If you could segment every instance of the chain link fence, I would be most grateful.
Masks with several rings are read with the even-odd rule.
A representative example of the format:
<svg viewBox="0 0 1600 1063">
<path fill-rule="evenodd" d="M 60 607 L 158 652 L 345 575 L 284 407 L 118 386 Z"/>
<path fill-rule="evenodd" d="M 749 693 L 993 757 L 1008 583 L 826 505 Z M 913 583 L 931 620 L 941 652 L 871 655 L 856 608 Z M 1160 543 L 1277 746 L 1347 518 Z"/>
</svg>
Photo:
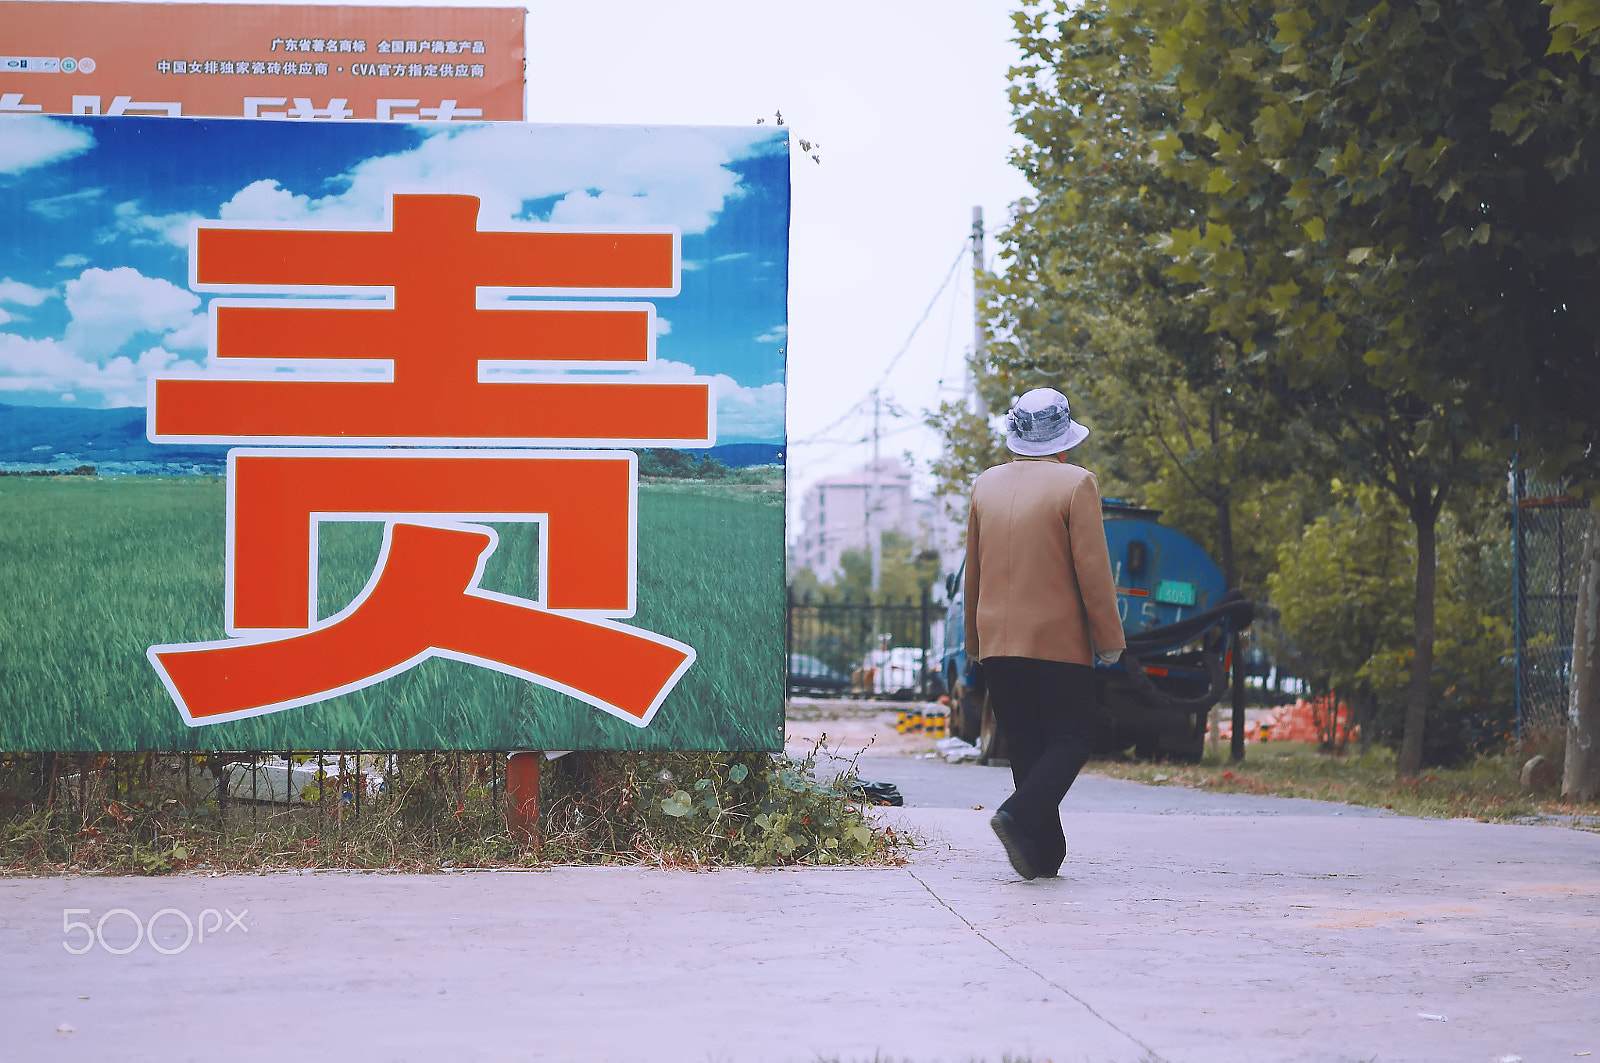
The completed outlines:
<svg viewBox="0 0 1600 1063">
<path fill-rule="evenodd" d="M 1514 530 L 1516 578 L 1515 629 L 1517 726 L 1519 737 L 1528 730 L 1564 727 L 1568 705 L 1579 560 L 1588 519 L 1588 507 L 1551 484 L 1540 482 L 1520 471 L 1513 473 L 1515 500 Z"/>
</svg>

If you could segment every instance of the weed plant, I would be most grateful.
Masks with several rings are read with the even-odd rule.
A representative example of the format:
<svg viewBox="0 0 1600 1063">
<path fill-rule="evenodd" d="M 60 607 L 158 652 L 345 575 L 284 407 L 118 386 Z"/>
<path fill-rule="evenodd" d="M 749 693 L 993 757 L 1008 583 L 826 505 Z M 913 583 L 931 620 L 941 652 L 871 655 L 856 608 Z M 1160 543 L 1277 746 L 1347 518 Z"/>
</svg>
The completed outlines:
<svg viewBox="0 0 1600 1063">
<path fill-rule="evenodd" d="M 545 765 L 541 787 L 541 843 L 516 840 L 507 831 L 502 777 L 497 754 L 420 754 L 310 757 L 300 776 L 312 778 L 287 805 L 239 800 L 250 766 L 224 755 L 92 754 L 0 758 L 0 874 L 162 874 L 185 870 L 247 872 L 326 868 L 417 872 L 469 868 L 541 867 L 554 864 L 613 863 L 682 868 L 898 862 L 907 840 L 868 822 L 862 805 L 849 795 L 854 773 L 819 779 L 814 753 L 800 760 L 757 753 L 575 753 Z"/>
<path fill-rule="evenodd" d="M 867 821 L 862 804 L 849 793 L 855 778 L 853 768 L 829 780 L 818 777 L 815 747 L 800 761 L 760 754 L 573 754 L 555 762 L 541 794 L 547 803 L 545 849 L 547 860 L 604 863 L 619 859 L 695 868 L 727 863 L 752 866 L 894 862 L 903 840 L 890 828 L 876 829 Z"/>
</svg>

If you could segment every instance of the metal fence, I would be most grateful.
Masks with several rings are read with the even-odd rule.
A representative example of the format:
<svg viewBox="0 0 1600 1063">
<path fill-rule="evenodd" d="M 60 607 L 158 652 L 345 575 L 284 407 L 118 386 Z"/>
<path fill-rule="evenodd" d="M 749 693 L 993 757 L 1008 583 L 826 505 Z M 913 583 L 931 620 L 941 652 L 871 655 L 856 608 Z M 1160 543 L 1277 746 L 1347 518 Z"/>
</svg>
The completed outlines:
<svg viewBox="0 0 1600 1063">
<path fill-rule="evenodd" d="M 212 752 L 37 753 L 0 755 L 0 768 L 7 769 L 8 783 L 42 804 L 86 815 L 108 802 L 136 793 L 161 792 L 187 809 L 213 803 L 225 815 L 231 808 L 255 818 L 272 806 L 303 808 L 340 816 L 360 816 L 364 804 L 394 796 L 403 788 L 423 783 L 431 798 L 457 807 L 470 798 L 496 809 L 505 806 L 507 753 L 450 751 L 394 752 L 299 752 L 280 753 Z"/>
<path fill-rule="evenodd" d="M 938 674 L 946 606 L 934 603 L 927 591 L 920 598 L 899 600 L 828 601 L 788 597 L 786 639 L 789 656 L 790 690 L 797 693 L 898 697 L 933 696 L 943 688 Z"/>
<path fill-rule="evenodd" d="M 1516 587 L 1515 608 L 1515 689 L 1518 735 L 1528 728 L 1539 729 L 1564 726 L 1568 704 L 1579 559 L 1588 518 L 1588 507 L 1551 485 L 1541 484 L 1520 471 L 1513 473 L 1515 500 L 1514 530 Z"/>
</svg>

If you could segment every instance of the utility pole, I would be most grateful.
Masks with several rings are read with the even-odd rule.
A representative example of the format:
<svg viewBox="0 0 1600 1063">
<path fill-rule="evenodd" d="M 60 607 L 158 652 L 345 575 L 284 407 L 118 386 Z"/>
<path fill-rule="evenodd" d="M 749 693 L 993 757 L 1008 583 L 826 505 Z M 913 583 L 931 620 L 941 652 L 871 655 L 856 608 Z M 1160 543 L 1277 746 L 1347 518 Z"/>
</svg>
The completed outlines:
<svg viewBox="0 0 1600 1063">
<path fill-rule="evenodd" d="M 882 535 L 877 526 L 876 516 L 880 502 L 879 479 L 881 394 L 876 387 L 873 391 L 873 419 L 872 452 L 867 509 L 868 546 L 871 570 L 871 585 L 873 593 L 877 594 L 881 588 L 882 548 Z"/>
<path fill-rule="evenodd" d="M 983 322 L 982 308 L 984 285 L 984 233 L 983 210 L 980 204 L 972 208 L 971 250 L 973 274 L 973 348 L 966 372 L 966 391 L 969 410 L 974 414 L 982 416 L 987 414 L 987 409 L 978 394 L 976 373 L 974 366 L 982 360 L 986 346 L 986 333 Z"/>
</svg>

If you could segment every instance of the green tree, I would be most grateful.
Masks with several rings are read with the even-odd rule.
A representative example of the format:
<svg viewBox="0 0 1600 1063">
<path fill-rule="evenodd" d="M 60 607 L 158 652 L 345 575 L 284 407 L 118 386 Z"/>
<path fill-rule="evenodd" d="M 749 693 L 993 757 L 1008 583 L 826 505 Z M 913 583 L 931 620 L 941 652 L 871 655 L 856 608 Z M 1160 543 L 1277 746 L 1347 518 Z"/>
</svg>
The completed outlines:
<svg viewBox="0 0 1600 1063">
<path fill-rule="evenodd" d="M 797 598 L 826 603 L 847 601 L 862 602 L 872 601 L 901 603 L 920 601 L 941 575 L 940 557 L 936 551 L 917 550 L 911 539 L 896 530 L 890 529 L 882 532 L 881 567 L 877 591 L 873 589 L 870 553 L 864 549 L 845 550 L 841 555 L 839 572 L 832 581 L 824 582 L 809 568 L 800 569 L 790 579 L 790 593 Z"/>
<path fill-rule="evenodd" d="M 985 417 L 972 413 L 964 404 L 947 401 L 925 415 L 924 423 L 938 433 L 942 441 L 942 453 L 932 462 L 931 469 L 935 482 L 935 497 L 942 499 L 952 513 L 964 516 L 972 483 L 981 472 L 1008 459 L 1009 454 Z"/>
<path fill-rule="evenodd" d="M 1002 242 L 1008 269 L 990 286 L 995 337 L 979 377 L 993 408 L 1003 407 L 1005 397 L 1039 385 L 1062 386 L 1093 415 L 1096 449 L 1109 457 L 1112 476 L 1137 485 L 1168 479 L 1180 482 L 1182 497 L 1203 499 L 1212 509 L 1208 532 L 1231 587 L 1240 581 L 1232 523 L 1233 494 L 1259 463 L 1272 419 L 1249 416 L 1256 399 L 1235 369 L 1239 350 L 1229 336 L 1208 330 L 1205 314 L 1192 303 L 1194 285 L 1174 280 L 1151 240 L 1193 216 L 1201 198 L 1149 161 L 1151 140 L 1178 118 L 1171 94 L 1151 81 L 1147 59 L 1120 40 L 1106 4 L 1094 0 L 1071 9 L 1064 3 L 1019 12 L 1014 19 L 1024 63 L 1014 71 L 1010 96 L 1025 143 L 1013 157 L 1035 192 L 1020 204 Z"/>
<path fill-rule="evenodd" d="M 1093 367 L 1093 359 L 1159 337 L 1160 362 L 1203 398 L 1241 397 L 1268 422 L 1300 421 L 1342 475 L 1389 489 L 1416 528 L 1416 571 L 1407 703 L 1399 772 L 1413 774 L 1422 761 L 1434 676 L 1439 521 L 1447 503 L 1496 476 L 1518 425 L 1525 459 L 1583 491 L 1600 482 L 1600 300 L 1600 206 L 1589 192 L 1600 100 L 1600 5 L 1594 0 L 1466 0 L 1443 9 L 1435 0 L 1107 0 L 1103 5 L 1029 4 L 1017 18 L 1025 59 L 1014 76 L 1020 128 L 1033 144 L 1018 157 L 1040 195 L 1020 205 L 1034 248 L 1016 258 L 994 351 L 990 390 L 1016 390 L 1029 374 Z M 1568 773 L 1580 795 L 1600 790 L 1600 650 L 1575 645 L 1574 755 Z M 1141 251 L 1151 240 L 1170 260 L 1154 279 Z M 1007 373 L 1008 341 L 1021 351 Z M 1600 544 L 1600 510 L 1590 541 Z"/>
<path fill-rule="evenodd" d="M 1013 158 L 1034 188 L 1003 237 L 1004 274 L 989 283 L 992 339 L 977 376 L 989 408 L 1004 408 L 1011 397 L 1035 386 L 1061 386 L 1093 433 L 1072 459 L 1097 471 L 1107 496 L 1123 495 L 1168 510 L 1167 520 L 1195 537 L 1218 559 L 1228 583 L 1259 594 L 1276 553 L 1263 536 L 1290 531 L 1278 517 L 1304 508 L 1284 505 L 1274 482 L 1290 474 L 1288 420 L 1271 414 L 1271 394 L 1257 387 L 1261 368 L 1244 364 L 1237 340 L 1210 327 L 1195 283 L 1174 278 L 1155 239 L 1193 220 L 1204 196 L 1164 172 L 1153 155 L 1155 143 L 1180 116 L 1171 90 L 1152 80 L 1143 46 L 1129 48 L 1106 0 L 1031 6 L 1014 16 L 1024 61 L 1013 73 L 1011 99 L 1025 143 Z M 949 447 L 937 470 L 954 494 L 994 456 L 995 443 L 985 421 L 950 405 L 929 421 L 945 432 Z M 1243 672 L 1235 676 L 1236 757 L 1243 755 Z M 1269 494 L 1281 499 L 1266 521 L 1239 518 L 1262 513 L 1254 500 Z"/>
<path fill-rule="evenodd" d="M 1271 581 L 1274 600 L 1281 604 L 1279 656 L 1289 658 L 1319 693 L 1334 690 L 1351 704 L 1361 725 L 1364 749 L 1375 735 L 1399 732 L 1409 694 L 1411 635 L 1405 602 L 1413 596 L 1415 538 L 1407 517 L 1387 492 L 1363 485 L 1307 528 L 1298 541 L 1285 546 Z M 1432 674 L 1435 717 L 1424 752 L 1426 763 L 1452 763 L 1505 741 L 1513 710 L 1510 536 L 1494 492 L 1481 492 L 1441 517 L 1436 667 Z"/>
<path fill-rule="evenodd" d="M 1547 52 L 1551 40 L 1545 10 L 1528 0 L 1479 0 L 1451 5 L 1447 19 L 1432 0 L 1393 4 L 1376 0 L 1236 4 L 1213 0 L 1171 0 L 1142 4 L 1117 3 L 1130 40 L 1147 35 L 1152 74 L 1172 87 L 1184 114 L 1155 152 L 1164 172 L 1205 196 L 1204 216 L 1172 230 L 1164 246 L 1174 259 L 1173 277 L 1203 284 L 1210 326 L 1235 338 L 1250 357 L 1275 366 L 1351 470 L 1392 490 L 1418 529 L 1414 656 L 1400 771 L 1413 774 L 1421 760 L 1432 670 L 1437 516 L 1451 492 L 1470 486 L 1505 448 L 1510 424 L 1538 410 L 1557 424 L 1539 430 L 1535 451 L 1557 467 L 1582 469 L 1597 459 L 1594 410 L 1571 396 L 1596 379 L 1595 323 L 1589 316 L 1597 248 L 1594 205 L 1583 182 L 1570 179 L 1587 168 L 1581 119 L 1592 114 L 1594 70 Z"/>
<path fill-rule="evenodd" d="M 1563 330 L 1570 340 L 1559 348 L 1576 357 L 1579 371 L 1589 370 L 1576 388 L 1561 387 L 1569 368 L 1558 356 L 1526 375 L 1530 384 L 1518 405 L 1537 407 L 1549 391 L 1561 392 L 1581 406 L 1574 419 L 1531 433 L 1547 471 L 1554 468 L 1591 495 L 1589 523 L 1580 562 L 1572 663 L 1572 693 L 1562 786 L 1562 795 L 1591 800 L 1600 797 L 1600 604 L 1600 491 L 1595 486 L 1595 463 L 1600 460 L 1593 396 L 1597 371 L 1592 329 L 1573 323 Z M 1509 136 L 1517 138 L 1537 132 L 1558 139 L 1555 154 L 1557 172 L 1567 179 L 1591 175 L 1594 147 L 1584 136 L 1600 120 L 1600 102 L 1592 86 L 1600 68 L 1600 0 L 1550 0 L 1551 57 L 1570 57 L 1573 64 L 1559 68 L 1552 76 L 1524 79 L 1517 87 L 1523 98 L 1501 115 Z M 1587 273 L 1578 279 L 1578 289 L 1593 293 L 1593 244 L 1573 244 L 1573 250 L 1588 251 Z M 1560 319 L 1553 312 L 1541 323 L 1548 329 L 1558 321 L 1572 322 L 1572 308 L 1563 303 Z M 1589 301 L 1581 303 L 1591 327 L 1595 310 Z M 1558 417 L 1567 410 L 1546 409 L 1547 416 Z M 1578 240 L 1593 238 L 1592 223 Z"/>
<path fill-rule="evenodd" d="M 1281 636 L 1272 647 L 1273 655 L 1311 683 L 1317 694 L 1337 689 L 1351 704 L 1360 727 L 1363 752 L 1370 746 L 1376 720 L 1376 696 L 1366 669 L 1377 655 L 1405 642 L 1408 635 L 1403 603 L 1413 594 L 1414 547 L 1408 534 L 1407 517 L 1390 496 L 1372 487 L 1357 488 L 1348 501 L 1312 522 L 1298 539 L 1280 547 L 1278 568 L 1269 579 L 1272 601 L 1279 603 Z"/>
</svg>

